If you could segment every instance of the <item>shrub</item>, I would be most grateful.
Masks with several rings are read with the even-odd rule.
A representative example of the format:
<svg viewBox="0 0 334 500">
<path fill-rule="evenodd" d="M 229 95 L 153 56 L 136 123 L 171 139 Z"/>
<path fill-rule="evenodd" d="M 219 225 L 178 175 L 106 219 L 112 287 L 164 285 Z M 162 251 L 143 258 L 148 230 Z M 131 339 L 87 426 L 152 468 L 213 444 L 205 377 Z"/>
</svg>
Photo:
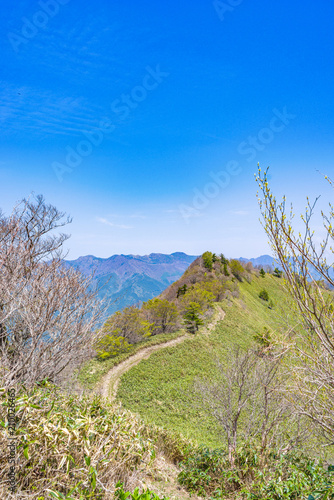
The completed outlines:
<svg viewBox="0 0 334 500">
<path fill-rule="evenodd" d="M 274 270 L 273 275 L 274 277 L 281 278 L 283 274 L 283 271 L 280 270 L 276 267 Z"/>
<path fill-rule="evenodd" d="M 262 289 L 259 294 L 259 298 L 265 301 L 268 301 L 269 300 L 269 296 L 268 292 L 264 289 Z"/>
<path fill-rule="evenodd" d="M 18 390 L 15 401 L 17 424 L 17 428 L 14 432 L 17 440 L 17 464 L 21 464 L 16 469 L 17 498 L 25 498 L 35 487 L 33 498 L 45 497 L 45 490 L 54 491 L 54 498 L 94 499 L 99 500 L 105 498 L 105 489 L 112 489 L 119 480 L 125 483 L 135 470 L 141 471 L 146 470 L 155 456 L 155 449 L 150 439 L 144 437 L 146 428 L 138 418 L 129 412 L 114 406 L 100 396 L 71 396 L 60 392 L 57 387 L 46 382 L 28 391 L 24 389 Z M 0 391 L 0 449 L 7 449 L 9 433 L 7 423 L 8 398 L 6 391 Z M 3 453 L 0 459 L 3 477 L 7 476 L 10 466 L 7 456 Z M 8 486 L 0 482 L 0 498 L 8 498 L 5 491 Z M 75 494 L 69 494 L 75 488 Z"/>
<path fill-rule="evenodd" d="M 232 259 L 229 264 L 231 272 L 239 281 L 242 281 L 244 276 L 245 271 L 243 267 L 239 261 L 235 259 Z"/>
<path fill-rule="evenodd" d="M 262 332 L 259 332 L 254 335 L 253 338 L 257 344 L 258 343 L 261 347 L 265 348 L 268 348 L 271 344 L 271 337 L 269 329 L 266 327 L 264 327 Z"/>
<path fill-rule="evenodd" d="M 179 298 L 179 296 L 184 295 L 187 291 L 187 286 L 185 283 L 184 285 L 179 287 L 177 291 L 177 298 Z"/>
<path fill-rule="evenodd" d="M 140 494 L 139 492 L 139 488 L 135 489 L 133 494 L 132 495 L 129 491 L 125 492 L 124 489 L 123 484 L 119 482 L 117 485 L 117 489 L 115 492 L 115 500 L 167 500 L 169 499 L 165 496 L 161 498 L 152 492 L 148 489 Z"/>
<path fill-rule="evenodd" d="M 264 278 L 266 273 L 265 272 L 263 268 L 261 268 L 260 273 L 259 273 L 262 278 Z"/>
<path fill-rule="evenodd" d="M 256 445 L 246 445 L 238 450 L 235 464 L 232 468 L 224 450 L 212 450 L 202 447 L 181 463 L 181 471 L 178 477 L 179 482 L 191 493 L 196 493 L 204 497 L 210 494 L 211 499 L 231 498 L 231 493 L 240 492 L 238 498 L 253 500 L 329 500 L 334 498 L 334 466 L 329 466 L 326 470 L 321 462 L 317 462 L 303 455 L 294 453 L 279 455 L 272 449 L 264 458 L 260 455 Z"/>
</svg>

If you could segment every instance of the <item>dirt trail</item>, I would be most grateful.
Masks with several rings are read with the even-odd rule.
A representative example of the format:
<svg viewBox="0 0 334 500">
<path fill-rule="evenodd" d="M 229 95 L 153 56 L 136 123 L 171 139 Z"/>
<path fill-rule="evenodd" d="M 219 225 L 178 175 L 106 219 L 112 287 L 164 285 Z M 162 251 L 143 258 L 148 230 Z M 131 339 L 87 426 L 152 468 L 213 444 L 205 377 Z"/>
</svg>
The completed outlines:
<svg viewBox="0 0 334 500">
<path fill-rule="evenodd" d="M 128 359 L 113 367 L 102 379 L 95 390 L 97 392 L 101 394 L 105 397 L 109 397 L 111 400 L 115 400 L 119 383 L 121 376 L 144 359 L 148 359 L 153 352 L 168 347 L 174 346 L 182 342 L 188 338 L 193 338 L 193 335 L 189 334 L 184 334 L 182 336 L 164 343 L 144 348 L 128 358 Z M 218 304 L 215 308 L 213 320 L 205 327 L 200 329 L 198 333 L 208 335 L 215 327 L 218 322 L 224 319 L 225 313 Z"/>
</svg>

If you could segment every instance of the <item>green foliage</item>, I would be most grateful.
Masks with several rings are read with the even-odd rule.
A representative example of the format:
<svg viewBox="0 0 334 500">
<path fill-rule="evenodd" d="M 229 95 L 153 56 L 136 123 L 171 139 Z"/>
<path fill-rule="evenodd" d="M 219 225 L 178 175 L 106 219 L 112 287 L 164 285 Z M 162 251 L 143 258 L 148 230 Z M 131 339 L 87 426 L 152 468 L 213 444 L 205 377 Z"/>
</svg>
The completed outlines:
<svg viewBox="0 0 334 500">
<path fill-rule="evenodd" d="M 98 358 L 102 360 L 121 353 L 126 352 L 130 349 L 131 345 L 124 337 L 117 335 L 109 334 L 105 334 L 96 344 L 96 350 Z"/>
<path fill-rule="evenodd" d="M 203 253 L 202 257 L 204 266 L 206 268 L 210 271 L 212 271 L 213 267 L 213 256 L 212 252 L 206 251 L 208 252 Z"/>
<path fill-rule="evenodd" d="M 146 317 L 150 326 L 150 331 L 153 336 L 160 333 L 168 333 L 174 330 L 176 326 L 178 317 L 178 313 L 176 305 L 172 302 L 165 299 L 160 299 L 156 298 L 148 301 L 143 304 L 142 311 Z"/>
<path fill-rule="evenodd" d="M 213 450 L 204 447 L 200 447 L 181 463 L 181 472 L 178 477 L 180 483 L 187 488 L 189 492 L 198 494 L 202 496 L 211 495 L 210 498 L 215 499 L 230 497 L 231 494 L 239 492 L 238 498 L 253 500 L 323 500 L 334 499 L 333 467 L 324 468 L 323 464 L 309 458 L 301 454 L 277 455 L 273 450 L 265 456 L 260 455 L 255 445 L 247 445 L 238 450 L 234 467 L 230 463 L 225 452 L 219 449 Z"/>
<path fill-rule="evenodd" d="M 183 309 L 187 309 L 191 303 L 195 302 L 199 304 L 202 313 L 209 308 L 215 300 L 216 296 L 212 291 L 215 287 L 215 283 L 205 282 L 197 283 L 187 290 L 186 294 L 181 297 L 181 302 Z"/>
<path fill-rule="evenodd" d="M 262 289 L 259 294 L 259 298 L 265 301 L 269 301 L 269 295 L 267 291 L 268 290 Z"/>
<path fill-rule="evenodd" d="M 129 350 L 130 345 L 136 343 L 152 334 L 153 325 L 147 321 L 139 309 L 134 306 L 126 307 L 123 311 L 118 311 L 111 316 L 103 325 L 100 338 L 96 342 L 95 347 L 99 358 L 104 359 Z"/>
<path fill-rule="evenodd" d="M 229 263 L 230 269 L 233 275 L 234 276 L 240 281 L 242 281 L 245 274 L 245 271 L 243 267 L 239 261 L 235 259 L 232 259 Z"/>
<path fill-rule="evenodd" d="M 228 264 L 229 260 L 228 262 L 228 258 L 227 260 L 222 252 L 220 255 L 222 265 L 223 264 Z"/>
<path fill-rule="evenodd" d="M 283 274 L 283 271 L 278 269 L 277 266 L 274 270 L 273 275 L 274 277 L 281 278 Z"/>
<path fill-rule="evenodd" d="M 227 315 L 209 335 L 193 335 L 188 339 L 174 347 L 169 347 L 153 353 L 148 360 L 144 360 L 122 376 L 118 389 L 118 397 L 124 406 L 141 415 L 146 421 L 180 433 L 198 443 L 202 443 L 213 448 L 220 447 L 222 442 L 221 432 L 216 422 L 204 409 L 194 407 L 192 388 L 195 378 L 208 374 L 215 380 L 216 372 L 215 357 L 223 363 L 228 363 L 226 347 L 235 342 L 246 349 L 252 346 L 254 335 L 262 331 L 265 324 L 273 332 L 280 330 L 282 317 L 285 317 L 291 313 L 291 306 L 281 280 L 277 280 L 271 275 L 266 275 L 266 288 L 279 309 L 278 313 L 263 306 L 263 302 L 259 300 L 258 295 L 263 285 L 263 279 L 254 275 L 251 285 L 246 280 L 241 283 L 228 281 L 224 283 L 225 289 L 229 291 L 228 297 L 220 304 Z M 159 339 L 158 335 L 152 339 Z"/>
<path fill-rule="evenodd" d="M 261 347 L 266 348 L 270 347 L 272 341 L 270 333 L 270 330 L 266 327 L 264 327 L 262 331 L 263 332 L 257 332 L 253 337 L 253 338 L 257 344 L 259 344 Z"/>
<path fill-rule="evenodd" d="M 198 329 L 199 326 L 204 324 L 200 316 L 202 315 L 202 311 L 201 306 L 199 303 L 195 302 L 190 302 L 187 306 L 185 310 L 184 317 L 184 323 L 186 327 L 189 332 L 195 334 Z"/>
<path fill-rule="evenodd" d="M 265 272 L 263 268 L 261 268 L 260 273 L 259 273 L 262 278 L 264 278 L 266 273 Z"/>
<path fill-rule="evenodd" d="M 187 292 L 187 286 L 185 283 L 184 285 L 179 287 L 177 291 L 177 298 L 178 298 L 183 295 Z"/>
<path fill-rule="evenodd" d="M 139 488 L 136 488 L 132 494 L 129 491 L 125 492 L 124 489 L 123 484 L 119 482 L 117 485 L 117 489 L 115 492 L 115 500 L 168 500 L 168 498 L 164 496 L 165 497 L 160 497 L 155 494 L 148 489 L 147 490 L 142 492 L 143 493 L 139 493 Z"/>
<path fill-rule="evenodd" d="M 230 274 L 228 271 L 227 264 L 228 263 L 224 262 L 223 267 L 223 271 L 225 276 L 229 276 Z"/>
<path fill-rule="evenodd" d="M 30 390 L 18 389 L 15 403 L 18 426 L 15 435 L 17 442 L 17 462 L 21 466 L 16 468 L 16 477 L 18 489 L 18 498 L 25 498 L 26 494 L 35 487 L 36 498 L 47 489 L 54 498 L 63 499 L 91 499 L 100 500 L 105 498 L 105 489 L 110 489 L 120 477 L 126 478 L 131 476 L 136 468 L 143 470 L 148 467 L 155 456 L 155 451 L 152 441 L 143 435 L 148 432 L 142 422 L 128 411 L 116 407 L 104 400 L 101 396 L 81 397 L 60 392 L 59 388 L 46 382 Z M 0 449 L 6 450 L 8 443 L 7 416 L 8 394 L 0 389 Z M 3 477 L 7 476 L 9 465 L 7 458 L 4 454 L 0 459 Z"/>
</svg>

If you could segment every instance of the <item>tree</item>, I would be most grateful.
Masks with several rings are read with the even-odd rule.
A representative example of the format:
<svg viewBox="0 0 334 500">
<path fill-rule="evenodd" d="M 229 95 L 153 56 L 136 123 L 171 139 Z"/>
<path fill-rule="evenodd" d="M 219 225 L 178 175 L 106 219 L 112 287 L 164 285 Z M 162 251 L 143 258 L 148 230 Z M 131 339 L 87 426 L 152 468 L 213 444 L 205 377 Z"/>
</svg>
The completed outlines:
<svg viewBox="0 0 334 500">
<path fill-rule="evenodd" d="M 198 330 L 199 326 L 203 325 L 203 321 L 200 316 L 201 316 L 203 312 L 202 312 L 200 304 L 199 304 L 195 302 L 190 302 L 186 308 L 183 316 L 184 318 L 184 323 L 186 327 L 189 332 L 195 334 Z"/>
<path fill-rule="evenodd" d="M 136 344 L 146 336 L 150 336 L 153 325 L 146 321 L 143 314 L 141 312 L 136 306 L 129 306 L 120 311 L 115 312 L 104 324 L 101 330 L 101 334 L 106 335 L 114 335 L 118 337 L 122 337 L 124 339 L 130 344 Z"/>
<path fill-rule="evenodd" d="M 334 223 L 334 209 L 330 203 L 328 213 L 321 212 L 325 236 L 321 238 L 314 232 L 311 225 L 316 209 L 318 198 L 312 203 L 307 197 L 306 212 L 300 216 L 304 227 L 303 232 L 293 230 L 293 208 L 287 212 L 285 196 L 279 204 L 270 189 L 266 170 L 262 175 L 259 167 L 257 179 L 263 197 L 259 200 L 264 227 L 276 257 L 284 271 L 285 279 L 284 283 L 293 300 L 296 312 L 305 328 L 292 327 L 290 331 L 290 345 L 295 361 L 295 366 L 292 388 L 295 392 L 294 399 L 299 411 L 317 424 L 325 436 L 332 442 L 334 437 L 334 332 L 333 293 L 327 290 L 334 287 L 333 266 L 328 260 L 333 258 Z M 332 188 L 334 183 L 329 178 L 325 177 Z"/>
<path fill-rule="evenodd" d="M 143 304 L 142 310 L 148 322 L 153 325 L 152 328 L 152 336 L 160 333 L 167 333 L 172 332 L 176 328 L 178 317 L 178 313 L 176 305 L 174 303 L 164 299 L 163 300 L 156 298 L 149 301 Z"/>
<path fill-rule="evenodd" d="M 230 462 L 233 468 L 238 444 L 240 440 L 256 439 L 260 442 L 262 453 L 275 446 L 287 451 L 296 445 L 301 439 L 297 426 L 291 424 L 294 419 L 292 406 L 284 396 L 285 381 L 280 372 L 283 355 L 278 352 L 272 357 L 259 357 L 257 351 L 250 349 L 244 351 L 238 346 L 233 346 L 228 349 L 227 365 L 217 362 L 217 376 L 209 378 L 200 378 L 195 381 L 194 388 L 202 403 L 217 421 L 223 430 L 226 438 Z M 290 431 L 287 438 L 286 425 L 288 423 Z"/>
<path fill-rule="evenodd" d="M 263 279 L 264 278 L 266 273 L 265 272 L 263 268 L 262 267 L 260 271 L 260 275 Z"/>
<path fill-rule="evenodd" d="M 212 271 L 213 267 L 213 256 L 212 252 L 206 251 L 208 252 L 203 253 L 203 255 L 202 255 L 204 267 L 208 269 L 210 271 Z"/>
<path fill-rule="evenodd" d="M 201 309 L 203 312 L 209 308 L 215 300 L 215 295 L 212 291 L 207 290 L 206 287 L 208 282 L 201 282 L 197 283 L 187 290 L 187 293 L 181 297 L 181 308 L 187 308 L 190 303 L 195 302 L 199 304 Z M 210 285 L 207 287 L 210 289 Z"/>
<path fill-rule="evenodd" d="M 185 283 L 184 285 L 179 287 L 177 291 L 177 298 L 178 298 L 182 295 L 184 295 L 187 291 L 187 286 Z"/>
<path fill-rule="evenodd" d="M 47 205 L 41 195 L 32 200 L 23 200 L 8 217 L 1 213 L 0 218 L 0 373 L 1 383 L 7 388 L 19 382 L 29 386 L 46 377 L 57 381 L 67 366 L 79 364 L 92 347 L 97 325 L 102 313 L 100 304 L 91 290 L 91 280 L 83 277 L 79 272 L 65 265 L 63 259 L 62 247 L 68 236 L 64 234 L 56 235 L 55 231 L 72 221 L 52 205 Z"/>
<path fill-rule="evenodd" d="M 245 271 L 243 267 L 239 261 L 235 259 L 231 259 L 229 263 L 230 269 L 233 275 L 240 281 L 242 281 L 245 273 Z"/>
</svg>

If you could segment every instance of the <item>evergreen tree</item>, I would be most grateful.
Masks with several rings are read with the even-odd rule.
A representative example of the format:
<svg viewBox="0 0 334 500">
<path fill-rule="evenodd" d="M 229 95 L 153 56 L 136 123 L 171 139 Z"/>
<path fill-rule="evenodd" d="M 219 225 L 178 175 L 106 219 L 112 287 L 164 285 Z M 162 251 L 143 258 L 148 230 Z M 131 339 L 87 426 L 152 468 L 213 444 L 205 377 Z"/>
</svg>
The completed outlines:
<svg viewBox="0 0 334 500">
<path fill-rule="evenodd" d="M 184 316 L 184 323 L 186 327 L 189 332 L 194 334 L 198 331 L 198 327 L 204 323 L 200 317 L 202 313 L 202 311 L 199 303 L 194 302 L 190 302 L 190 303 L 187 307 Z"/>
</svg>

